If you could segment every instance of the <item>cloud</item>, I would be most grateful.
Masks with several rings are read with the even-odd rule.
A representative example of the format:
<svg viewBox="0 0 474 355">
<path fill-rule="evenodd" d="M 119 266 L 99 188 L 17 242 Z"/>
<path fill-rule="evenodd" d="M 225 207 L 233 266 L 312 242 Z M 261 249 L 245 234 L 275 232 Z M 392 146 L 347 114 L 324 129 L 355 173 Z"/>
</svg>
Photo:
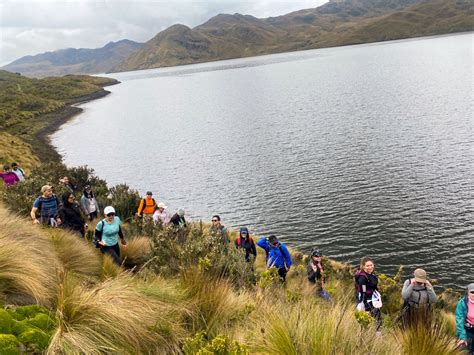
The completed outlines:
<svg viewBox="0 0 474 355">
<path fill-rule="evenodd" d="M 199 25 L 219 13 L 237 13 L 248 14 L 261 18 L 280 15 L 305 8 L 317 7 L 327 0 L 306 0 L 278 1 L 272 0 L 234 1 L 230 0 L 210 1 L 189 1 L 181 0 L 155 1 L 143 0 L 139 1 L 111 0 L 28 0 L 3 0 L 0 4 L 0 63 L 3 65 L 21 57 L 64 48 L 95 48 L 100 47 L 111 41 L 117 41 L 125 38 L 141 42 L 149 40 L 159 32 L 175 23 L 180 23 L 192 27 Z"/>
</svg>

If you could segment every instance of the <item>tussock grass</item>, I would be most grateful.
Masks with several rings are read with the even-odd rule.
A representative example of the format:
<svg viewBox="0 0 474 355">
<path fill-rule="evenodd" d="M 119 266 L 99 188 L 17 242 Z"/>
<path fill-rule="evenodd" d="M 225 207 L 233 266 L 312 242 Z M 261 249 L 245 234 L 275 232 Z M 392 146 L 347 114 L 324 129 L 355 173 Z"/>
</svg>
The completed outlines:
<svg viewBox="0 0 474 355">
<path fill-rule="evenodd" d="M 8 213 L 4 208 L 0 205 L 0 296 L 4 302 L 16 304 L 26 304 L 37 303 L 42 305 L 49 306 L 54 298 L 57 286 L 57 268 L 59 263 L 49 239 L 38 226 L 34 226 Z"/>
<path fill-rule="evenodd" d="M 245 312 L 247 306 L 254 303 L 245 291 L 238 294 L 234 291 L 230 282 L 226 279 L 213 277 L 200 272 L 196 269 L 190 269 L 183 273 L 183 285 L 194 314 L 191 321 L 191 328 L 194 333 L 203 330 L 212 338 L 222 332 L 227 333 L 232 324 L 240 318 L 242 312 Z"/>
<path fill-rule="evenodd" d="M 121 247 L 121 257 L 123 261 L 125 266 L 130 267 L 143 265 L 147 261 L 147 257 L 151 251 L 151 243 L 150 238 L 142 236 L 138 236 L 134 238 L 127 241 L 127 247 L 125 248 Z"/>
<path fill-rule="evenodd" d="M 91 243 L 89 243 L 76 235 L 60 229 L 52 229 L 50 233 L 55 249 L 63 267 L 67 271 L 73 272 L 80 275 L 95 277 L 100 277 L 101 263 L 100 252 L 96 250 Z"/>
<path fill-rule="evenodd" d="M 140 293 L 135 286 L 135 280 L 125 273 L 114 279 L 110 279 L 91 288 L 87 288 L 70 275 L 65 274 L 60 287 L 57 304 L 56 319 L 58 327 L 53 336 L 47 354 L 77 354 L 84 353 L 88 354 L 109 353 L 174 353 L 178 351 L 179 347 L 177 339 L 172 334 L 172 326 L 165 317 L 175 309 Z"/>
</svg>

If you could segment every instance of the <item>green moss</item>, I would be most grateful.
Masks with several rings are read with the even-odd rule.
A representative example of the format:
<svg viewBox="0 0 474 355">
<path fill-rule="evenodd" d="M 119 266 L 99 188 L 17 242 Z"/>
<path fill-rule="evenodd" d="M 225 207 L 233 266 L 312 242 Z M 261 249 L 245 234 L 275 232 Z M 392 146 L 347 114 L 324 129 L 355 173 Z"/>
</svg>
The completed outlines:
<svg viewBox="0 0 474 355">
<path fill-rule="evenodd" d="M 16 335 L 17 336 L 22 333 L 28 329 L 28 322 L 26 319 L 24 320 L 19 321 L 15 320 L 13 321 L 12 334 Z"/>
<path fill-rule="evenodd" d="M 20 354 L 19 345 L 20 345 L 18 340 L 17 339 L 14 335 L 6 334 L 0 334 L 0 355 L 13 355 Z"/>
<path fill-rule="evenodd" d="M 11 334 L 12 330 L 13 323 L 13 319 L 9 313 L 5 310 L 4 309 L 0 309 L 0 333 L 7 334 Z"/>
<path fill-rule="evenodd" d="M 23 344 L 27 345 L 28 349 L 46 349 L 49 343 L 50 335 L 38 329 L 30 328 L 18 336 L 18 340 Z"/>
<path fill-rule="evenodd" d="M 43 313 L 38 313 L 35 317 L 28 320 L 28 324 L 29 324 L 38 328 L 42 330 L 49 330 L 53 328 L 54 324 L 52 320 L 48 315 Z"/>
</svg>

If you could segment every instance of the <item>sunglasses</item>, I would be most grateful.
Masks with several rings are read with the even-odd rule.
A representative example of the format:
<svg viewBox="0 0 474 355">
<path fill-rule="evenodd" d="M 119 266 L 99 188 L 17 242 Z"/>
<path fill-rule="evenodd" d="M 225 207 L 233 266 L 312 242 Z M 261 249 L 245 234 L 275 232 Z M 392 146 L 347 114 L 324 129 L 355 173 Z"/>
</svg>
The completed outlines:
<svg viewBox="0 0 474 355">
<path fill-rule="evenodd" d="M 106 216 L 108 217 L 113 216 L 116 214 L 114 213 L 108 213 Z"/>
<path fill-rule="evenodd" d="M 217 219 L 213 219 L 210 221 L 214 222 L 218 222 L 218 220 Z"/>
<path fill-rule="evenodd" d="M 469 291 L 470 294 L 474 294 L 474 289 L 473 291 Z"/>
</svg>

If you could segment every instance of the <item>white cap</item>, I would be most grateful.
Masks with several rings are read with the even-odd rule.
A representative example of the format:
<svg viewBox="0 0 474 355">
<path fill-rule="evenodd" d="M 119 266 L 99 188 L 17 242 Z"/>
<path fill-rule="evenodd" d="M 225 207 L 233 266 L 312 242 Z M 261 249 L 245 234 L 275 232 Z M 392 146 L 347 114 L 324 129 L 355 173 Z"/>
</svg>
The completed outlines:
<svg viewBox="0 0 474 355">
<path fill-rule="evenodd" d="M 158 203 L 157 207 L 160 208 L 166 209 L 167 207 L 163 202 L 159 202 L 161 203 Z"/>
<path fill-rule="evenodd" d="M 104 214 L 107 215 L 111 213 L 115 213 L 115 209 L 111 206 L 108 206 L 104 208 Z"/>
</svg>

